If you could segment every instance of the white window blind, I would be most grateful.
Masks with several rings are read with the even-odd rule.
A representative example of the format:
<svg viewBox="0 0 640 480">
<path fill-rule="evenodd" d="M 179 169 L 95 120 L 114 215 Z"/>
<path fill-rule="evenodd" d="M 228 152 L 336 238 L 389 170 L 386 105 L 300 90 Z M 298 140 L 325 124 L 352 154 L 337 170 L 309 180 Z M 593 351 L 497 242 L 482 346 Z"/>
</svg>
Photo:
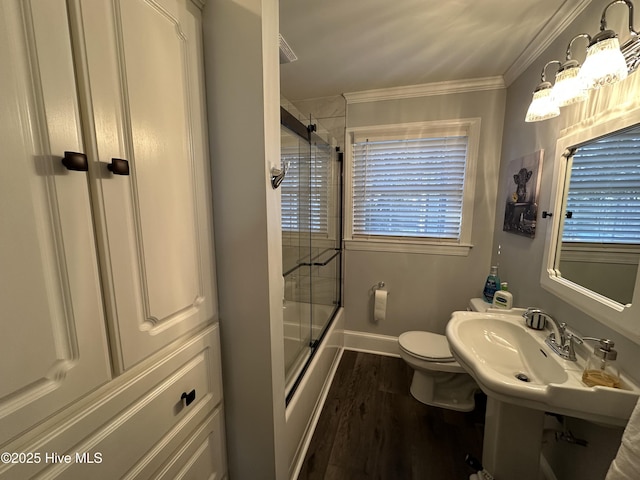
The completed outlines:
<svg viewBox="0 0 640 480">
<path fill-rule="evenodd" d="M 463 196 L 468 145 L 468 135 L 423 138 L 396 139 L 388 138 L 371 138 L 355 139 L 352 148 L 352 220 L 353 236 L 379 236 L 432 238 L 454 240 L 460 240 L 463 205 Z"/>
<path fill-rule="evenodd" d="M 566 210 L 571 213 L 571 218 L 565 218 L 563 233 L 563 242 L 634 244 L 640 244 L 640 134 L 637 130 L 624 132 L 580 147 L 573 156 Z"/>
<path fill-rule="evenodd" d="M 305 144 L 301 151 L 299 145 L 281 146 L 281 160 L 283 165 L 289 164 L 289 169 L 281 185 L 281 218 L 283 231 L 314 233 L 328 235 L 328 226 L 331 168 L 331 153 L 329 149 L 311 145 Z"/>
</svg>

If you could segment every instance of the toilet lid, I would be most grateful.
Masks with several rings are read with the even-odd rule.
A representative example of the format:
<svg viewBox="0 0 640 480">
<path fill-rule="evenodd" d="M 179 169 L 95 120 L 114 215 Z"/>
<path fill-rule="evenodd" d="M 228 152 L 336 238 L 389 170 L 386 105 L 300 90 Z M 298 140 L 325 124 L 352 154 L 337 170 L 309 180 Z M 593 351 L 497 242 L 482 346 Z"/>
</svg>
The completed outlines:
<svg viewBox="0 0 640 480">
<path fill-rule="evenodd" d="M 444 335 L 421 331 L 411 331 L 401 334 L 398 339 L 399 344 L 404 350 L 414 355 L 427 360 L 440 361 L 455 361 L 449 348 L 448 341 Z"/>
</svg>

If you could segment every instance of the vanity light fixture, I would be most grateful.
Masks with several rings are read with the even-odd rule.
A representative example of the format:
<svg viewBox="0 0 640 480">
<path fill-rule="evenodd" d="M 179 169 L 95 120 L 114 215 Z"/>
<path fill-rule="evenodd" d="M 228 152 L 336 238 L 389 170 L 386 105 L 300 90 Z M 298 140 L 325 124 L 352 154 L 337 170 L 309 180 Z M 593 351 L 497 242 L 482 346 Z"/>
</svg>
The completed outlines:
<svg viewBox="0 0 640 480">
<path fill-rule="evenodd" d="M 606 12 L 611 5 L 622 3 L 626 4 L 629 10 L 629 29 L 632 36 L 631 46 L 636 43 L 634 38 L 638 36 L 633 27 L 633 4 L 628 0 L 614 0 L 605 7 L 600 22 L 600 32 L 593 37 L 589 44 L 585 61 L 580 71 L 580 75 L 588 88 L 593 89 L 612 84 L 625 79 L 628 75 L 629 71 L 627 60 L 621 49 L 617 34 L 612 30 L 607 29 L 606 20 Z M 628 46 L 629 42 L 624 45 Z"/>
<path fill-rule="evenodd" d="M 559 108 L 585 100 L 589 90 L 612 84 L 624 79 L 640 66 L 640 34 L 633 29 L 633 3 L 629 0 L 612 0 L 605 8 L 600 19 L 600 32 L 592 38 L 586 34 L 580 34 L 573 38 L 568 45 L 565 63 L 553 61 L 546 64 L 542 73 L 542 81 L 535 90 L 532 102 L 528 110 L 525 121 L 532 122 L 548 119 L 559 115 Z M 618 36 L 613 30 L 607 29 L 606 16 L 607 11 L 611 6 L 624 3 L 629 9 L 629 28 L 630 36 L 621 47 Z M 586 58 L 582 67 L 571 56 L 572 43 L 579 38 L 589 39 Z M 545 71 L 548 65 L 556 63 L 560 64 L 553 88 L 550 83 L 545 81 Z"/>
<path fill-rule="evenodd" d="M 579 74 L 580 70 L 580 66 L 579 62 L 571 58 L 571 49 L 574 41 L 581 38 L 585 38 L 591 41 L 591 36 L 583 33 L 575 36 L 570 42 L 566 51 L 566 61 L 562 63 L 556 75 L 555 83 L 553 88 L 553 92 L 556 102 L 559 107 L 563 107 L 586 100 L 588 93 L 587 88 L 582 78 Z"/>
<path fill-rule="evenodd" d="M 541 82 L 536 88 L 533 94 L 533 98 L 526 115 L 525 122 L 533 122 L 540 121 L 555 117 L 560 114 L 559 106 L 556 102 L 552 84 L 545 79 L 545 72 L 548 66 L 554 64 L 561 66 L 561 62 L 553 60 L 547 63 L 542 70 L 541 77 Z"/>
</svg>

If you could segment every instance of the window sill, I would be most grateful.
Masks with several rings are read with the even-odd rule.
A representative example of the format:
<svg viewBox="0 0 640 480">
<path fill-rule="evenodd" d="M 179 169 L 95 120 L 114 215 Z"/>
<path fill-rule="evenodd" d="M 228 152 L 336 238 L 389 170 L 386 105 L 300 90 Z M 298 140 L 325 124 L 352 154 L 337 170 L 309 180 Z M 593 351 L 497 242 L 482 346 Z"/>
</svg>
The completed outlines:
<svg viewBox="0 0 640 480">
<path fill-rule="evenodd" d="M 638 245 L 604 244 L 573 243 L 565 241 L 562 245 L 562 250 L 560 258 L 560 262 L 579 262 L 598 263 L 615 264 L 638 265 L 638 260 L 640 256 L 640 249 Z"/>
<path fill-rule="evenodd" d="M 470 244 L 461 244 L 430 242 L 416 242 L 401 240 L 345 240 L 345 250 L 350 251 L 392 252 L 397 253 L 410 253 L 436 255 L 455 256 L 468 256 L 470 251 L 474 246 Z"/>
</svg>

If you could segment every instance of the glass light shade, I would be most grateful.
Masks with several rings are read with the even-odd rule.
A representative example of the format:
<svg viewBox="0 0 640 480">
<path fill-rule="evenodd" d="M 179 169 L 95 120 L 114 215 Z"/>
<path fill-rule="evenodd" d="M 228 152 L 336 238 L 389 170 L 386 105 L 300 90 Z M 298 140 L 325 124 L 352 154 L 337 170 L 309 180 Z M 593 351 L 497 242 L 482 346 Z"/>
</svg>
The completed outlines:
<svg viewBox="0 0 640 480">
<path fill-rule="evenodd" d="M 570 66 L 561 70 L 557 73 L 555 83 L 553 89 L 553 95 L 558 107 L 563 107 L 586 100 L 588 93 L 587 89 L 582 78 L 579 74 L 580 69 L 576 62 L 575 66 Z"/>
<path fill-rule="evenodd" d="M 555 101 L 550 83 L 546 82 L 540 84 L 534 93 L 533 98 L 526 115 L 525 122 L 534 122 L 544 120 L 558 116 L 560 113 L 559 107 Z"/>
<path fill-rule="evenodd" d="M 590 89 L 597 88 L 615 83 L 626 78 L 628 74 L 626 62 L 620 48 L 618 37 L 610 37 L 596 42 L 589 46 L 586 59 L 580 71 L 580 76 L 585 83 L 586 87 Z"/>
</svg>

